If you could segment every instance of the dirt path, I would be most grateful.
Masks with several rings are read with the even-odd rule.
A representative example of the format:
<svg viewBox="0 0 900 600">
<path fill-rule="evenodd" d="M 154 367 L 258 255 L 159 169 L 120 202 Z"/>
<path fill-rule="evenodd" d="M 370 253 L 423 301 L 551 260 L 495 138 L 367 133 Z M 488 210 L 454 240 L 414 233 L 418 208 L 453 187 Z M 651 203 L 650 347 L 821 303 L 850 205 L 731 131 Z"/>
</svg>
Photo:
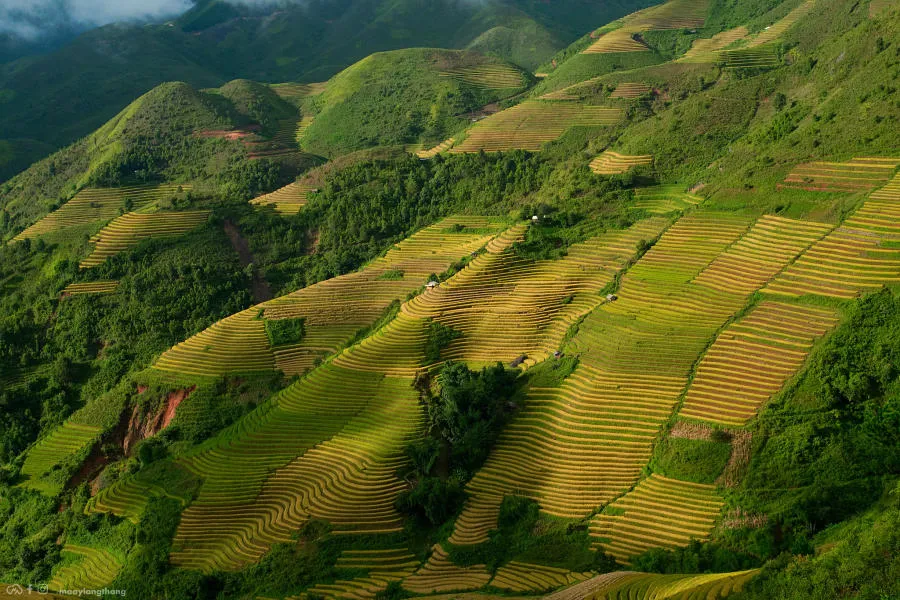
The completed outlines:
<svg viewBox="0 0 900 600">
<path fill-rule="evenodd" d="M 242 266 L 245 267 L 250 264 L 255 262 L 253 255 L 245 238 L 243 238 L 239 229 L 235 224 L 228 220 L 224 221 L 224 230 L 228 237 L 234 249 L 238 254 Z M 272 294 L 268 283 L 258 272 L 254 271 L 252 282 L 252 294 L 255 303 L 260 303 L 272 299 Z"/>
</svg>

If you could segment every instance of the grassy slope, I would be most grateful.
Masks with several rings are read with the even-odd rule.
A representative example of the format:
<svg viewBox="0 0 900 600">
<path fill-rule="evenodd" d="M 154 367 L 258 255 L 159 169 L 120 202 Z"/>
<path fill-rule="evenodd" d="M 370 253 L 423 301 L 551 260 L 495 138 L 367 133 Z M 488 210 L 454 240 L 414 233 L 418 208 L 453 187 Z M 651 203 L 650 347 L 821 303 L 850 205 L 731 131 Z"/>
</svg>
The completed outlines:
<svg viewBox="0 0 900 600">
<path fill-rule="evenodd" d="M 301 143 L 305 150 L 331 157 L 370 146 L 441 141 L 466 122 L 458 116 L 523 89 L 492 90 L 480 88 L 440 75 L 441 71 L 464 67 L 500 65 L 505 63 L 472 52 L 425 49 L 412 49 L 372 55 L 335 76 L 324 93 L 308 104 L 316 114 Z"/>
</svg>

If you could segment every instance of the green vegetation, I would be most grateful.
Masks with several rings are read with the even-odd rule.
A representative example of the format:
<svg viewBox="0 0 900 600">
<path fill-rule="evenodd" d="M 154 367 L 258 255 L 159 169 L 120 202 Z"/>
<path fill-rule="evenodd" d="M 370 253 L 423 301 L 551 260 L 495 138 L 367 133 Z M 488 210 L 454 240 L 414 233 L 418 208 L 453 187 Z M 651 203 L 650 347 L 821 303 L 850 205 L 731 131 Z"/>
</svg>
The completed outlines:
<svg viewBox="0 0 900 600">
<path fill-rule="evenodd" d="M 539 514 L 539 505 L 532 500 L 518 496 L 507 496 L 501 505 L 497 531 L 493 532 L 489 542 L 474 547 L 450 546 L 450 554 L 458 564 L 486 564 L 491 570 L 511 560 L 537 563 L 578 572 L 593 570 L 603 573 L 616 569 L 616 562 L 602 552 L 595 552 L 590 549 L 590 540 L 585 526 Z"/>
<path fill-rule="evenodd" d="M 412 49 L 372 55 L 343 71 L 330 80 L 325 92 L 307 101 L 304 107 L 315 118 L 301 139 L 302 148 L 315 153 L 331 157 L 368 147 L 382 145 L 399 145 L 420 142 L 433 145 L 443 140 L 465 125 L 465 114 L 477 110 L 482 106 L 522 90 L 526 79 L 523 73 L 520 85 L 512 88 L 495 88 L 450 76 L 445 73 L 461 70 L 479 71 L 504 66 L 501 62 L 474 53 L 423 49 Z"/>
<path fill-rule="evenodd" d="M 423 4 L 409 0 L 377 0 L 355 3 L 352 9 L 335 0 L 307 5 L 278 4 L 260 8 L 251 4 L 229 4 L 214 0 L 203 0 L 170 25 L 117 25 L 87 32 L 56 51 L 22 59 L 0 69 L 0 140 L 13 144 L 14 161 L 0 166 L 0 182 L 39 158 L 86 135 L 111 118 L 136 97 L 167 81 L 182 81 L 198 88 L 213 88 L 237 77 L 269 82 L 295 81 L 322 82 L 373 52 L 416 47 L 473 49 L 531 69 L 583 33 L 586 23 L 601 24 L 651 3 L 647 0 L 622 0 L 613 4 L 580 2 L 577 6 L 537 3 L 526 0 L 503 0 L 485 5 L 444 0 Z M 268 14 L 265 27 L 260 27 L 261 14 Z"/>
<path fill-rule="evenodd" d="M 516 391 L 517 372 L 505 368 L 501 363 L 474 373 L 463 363 L 450 362 L 445 364 L 438 378 L 439 394 L 432 394 L 430 377 L 419 377 L 416 385 L 426 400 L 431 436 L 410 444 L 406 449 L 418 481 L 415 486 L 398 497 L 397 507 L 404 512 L 415 516 L 434 526 L 442 524 L 457 513 L 465 497 L 463 486 L 483 463 L 510 413 L 510 402 Z M 451 340 L 457 332 L 437 323 L 432 323 L 429 340 Z"/>
<path fill-rule="evenodd" d="M 730 598 L 891 598 L 897 595 L 900 510 L 900 296 L 896 285 L 900 151 L 897 147 L 898 14 L 847 0 L 807 7 L 799 0 L 712 0 L 702 27 L 696 0 L 680 0 L 634 31 L 650 51 L 583 54 L 598 30 L 548 60 L 560 45 L 586 31 L 585 16 L 623 9 L 631 0 L 600 8 L 509 0 L 485 5 L 352 2 L 338 12 L 328 1 L 280 11 L 203 0 L 170 27 L 146 26 L 133 35 L 152 61 L 161 56 L 149 39 L 175 50 L 158 70 L 209 71 L 209 89 L 167 82 L 140 97 L 91 134 L 0 186 L 0 474 L 0 582 L 108 580 L 135 598 L 317 597 L 322 591 L 409 598 L 433 576 L 479 593 L 543 593 L 502 587 L 527 571 L 564 583 L 622 568 L 673 576 L 635 576 L 619 593 L 663 589 L 683 576 L 740 572 L 733 577 L 691 579 L 704 594 L 744 585 Z M 511 135 L 541 152 L 475 152 L 473 121 L 526 100 L 527 106 L 621 110 L 620 121 L 571 129 L 549 144 L 532 143 L 541 111 L 525 112 L 515 131 L 498 129 L 495 148 L 512 147 Z M 50 86 L 60 95 L 69 80 L 49 70 L 26 103 L 21 90 L 46 59 L 37 57 L 0 71 L 0 129 L 0 170 L 15 164 L 30 137 L 4 131 L 7 114 L 58 125 L 52 102 L 35 111 Z M 204 221 L 180 236 L 152 236 L 82 270 L 102 228 L 123 213 L 176 220 L 187 211 Z M 327 85 L 267 85 L 244 79 L 252 58 L 262 81 L 300 73 L 321 81 L 366 54 L 374 35 L 380 51 L 339 72 Z M 296 213 L 247 201 L 295 181 Z M 599 155 L 640 159 L 641 166 L 615 176 L 591 172 Z M 75 49 L 116 39 L 128 65 L 127 26 L 87 34 Z M 741 65 L 709 36 L 740 26 L 725 39 L 765 59 Z M 93 114 L 72 94 L 68 135 Z M 465 50 L 390 49 L 428 37 Z M 420 159 L 408 145 L 445 142 L 446 153 Z M 830 171 L 833 188 L 815 190 L 811 161 Z M 15 242 L 11 238 L 60 205 L 67 207 Z M 606 49 L 634 49 L 636 39 L 616 36 Z M 522 68 L 541 64 L 549 75 L 539 84 Z M 118 76 L 85 79 L 101 94 Z M 281 299 L 250 308 L 266 287 Z M 159 360 L 189 347 L 191 362 Z"/>
<path fill-rule="evenodd" d="M 425 358 L 428 363 L 433 363 L 439 361 L 441 350 L 451 343 L 453 340 L 463 336 L 461 332 L 436 321 L 432 321 L 429 325 L 425 349 Z"/>
<path fill-rule="evenodd" d="M 266 320 L 265 327 L 268 338 L 272 346 L 275 346 L 299 343 L 303 338 L 305 330 L 304 326 L 305 318 L 298 318 L 295 319 Z"/>
<path fill-rule="evenodd" d="M 660 442 L 655 450 L 655 455 L 650 464 L 650 469 L 667 477 L 700 483 L 714 483 L 723 470 L 732 450 L 728 442 L 700 440 L 668 437 Z"/>
</svg>

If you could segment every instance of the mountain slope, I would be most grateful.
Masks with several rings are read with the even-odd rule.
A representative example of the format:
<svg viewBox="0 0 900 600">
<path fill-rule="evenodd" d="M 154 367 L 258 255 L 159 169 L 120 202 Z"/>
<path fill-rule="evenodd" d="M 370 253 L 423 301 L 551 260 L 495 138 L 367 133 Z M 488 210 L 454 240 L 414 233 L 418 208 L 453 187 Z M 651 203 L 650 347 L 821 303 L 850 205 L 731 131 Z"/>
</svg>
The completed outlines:
<svg viewBox="0 0 900 600">
<path fill-rule="evenodd" d="M 49 189 L 95 182 L 115 187 L 82 190 L 47 221 L 105 209 L 64 236 L 40 226 L 0 250 L 0 580 L 65 582 L 76 573 L 139 598 L 196 598 L 198 589 L 228 597 L 303 598 L 507 597 L 594 598 L 877 598 L 897 595 L 900 371 L 900 162 L 894 82 L 900 74 L 899 13 L 855 0 L 675 0 L 591 31 L 548 64 L 544 83 L 461 120 L 456 113 L 523 79 L 521 71 L 474 53 L 427 49 L 376 53 L 319 86 L 268 86 L 243 79 L 201 93 L 184 84 L 163 85 L 61 156 L 62 177 L 44 163 L 17 178 L 15 225 L 7 235 L 41 215 L 26 210 L 41 175 Z M 288 147 L 299 118 L 300 143 L 334 159 L 296 178 L 282 169 L 299 150 Z M 418 156 L 395 146 L 345 153 L 360 146 L 436 139 L 453 136 Z M 124 229 L 134 235 L 113 254 L 92 260 L 104 240 Z M 276 297 L 254 306 L 251 291 L 268 282 Z M 196 184 L 148 203 L 145 199 L 184 181 Z M 443 130 L 423 131 L 444 106 Z M 173 186 L 134 186 L 136 178 Z M 211 8 L 196 18 L 226 18 Z"/>
<path fill-rule="evenodd" d="M 164 81 L 184 81 L 198 88 L 215 87 L 238 77 L 267 82 L 294 81 L 322 81 L 373 52 L 416 46 L 462 48 L 501 22 L 515 29 L 515 35 L 505 35 L 503 43 L 479 44 L 479 49 L 489 50 L 502 58 L 524 60 L 529 67 L 572 40 L 580 18 L 605 21 L 651 2 L 648 0 L 620 0 L 598 4 L 580 0 L 548 5 L 518 0 L 491 0 L 483 4 L 446 0 L 424 3 L 407 0 L 328 0 L 324 2 L 253 6 L 205 0 L 171 24 L 138 26 L 111 25 L 88 32 L 53 53 L 25 58 L 0 66 L 0 140 L 29 140 L 30 146 L 18 141 L 13 147 L 14 159 L 0 160 L 0 182 L 37 157 L 38 142 L 61 148 L 100 126 L 138 96 Z M 536 46 L 517 38 L 534 35 L 539 42 Z M 505 20 L 509 13 L 517 15 L 515 20 Z"/>
<path fill-rule="evenodd" d="M 332 157 L 370 146 L 420 143 L 435 144 L 468 123 L 466 113 L 475 112 L 483 106 L 524 90 L 530 79 L 528 75 L 512 65 L 471 52 L 424 49 L 412 49 L 374 54 L 345 70 L 330 80 L 324 92 L 306 102 L 304 116 L 313 119 L 299 140 L 303 148 L 318 154 Z"/>
</svg>

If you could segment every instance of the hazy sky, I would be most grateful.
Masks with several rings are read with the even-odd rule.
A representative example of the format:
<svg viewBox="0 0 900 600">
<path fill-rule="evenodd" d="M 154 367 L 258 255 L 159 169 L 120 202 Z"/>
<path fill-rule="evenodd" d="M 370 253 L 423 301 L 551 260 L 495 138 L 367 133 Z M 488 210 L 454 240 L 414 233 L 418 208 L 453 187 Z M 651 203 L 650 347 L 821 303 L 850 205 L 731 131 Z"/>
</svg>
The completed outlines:
<svg viewBox="0 0 900 600">
<path fill-rule="evenodd" d="M 37 38 L 47 30 L 54 29 L 62 25 L 75 23 L 84 26 L 99 26 L 114 22 L 154 19 L 161 19 L 182 13 L 191 6 L 190 0 L 0 0 L 0 32 L 9 32 L 31 39 Z"/>
</svg>

